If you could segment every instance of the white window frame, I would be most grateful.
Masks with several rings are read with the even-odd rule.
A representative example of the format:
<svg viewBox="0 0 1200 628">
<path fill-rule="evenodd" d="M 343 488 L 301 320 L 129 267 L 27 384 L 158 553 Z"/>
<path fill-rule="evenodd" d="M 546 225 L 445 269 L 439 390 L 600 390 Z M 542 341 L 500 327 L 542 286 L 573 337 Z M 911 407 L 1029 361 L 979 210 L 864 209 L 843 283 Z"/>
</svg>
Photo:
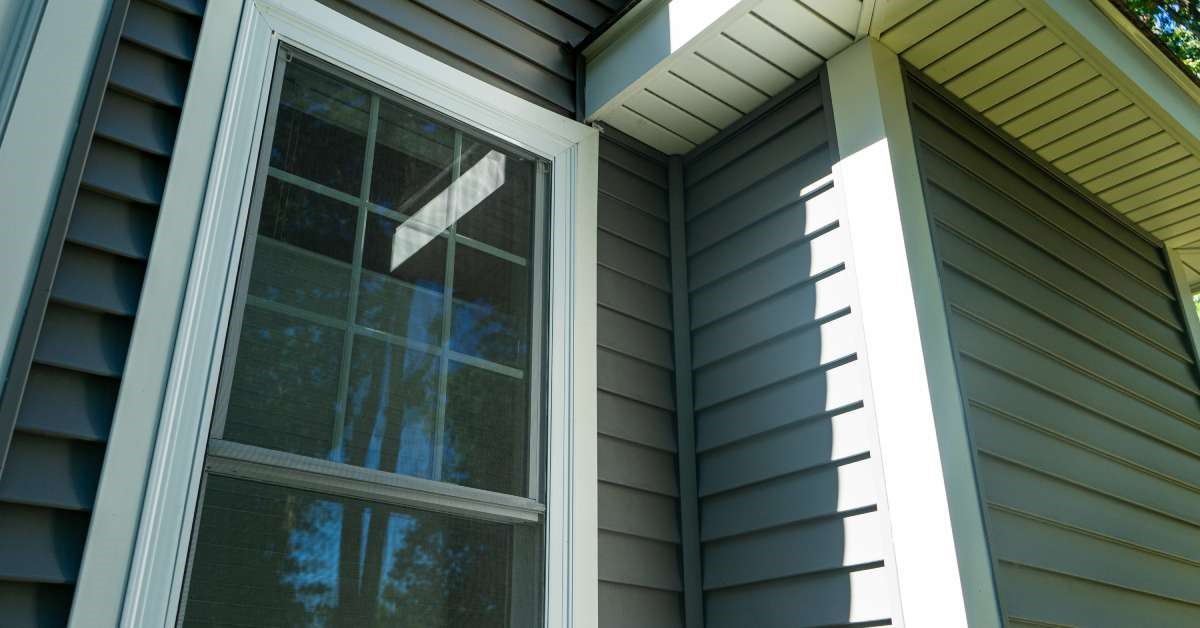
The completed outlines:
<svg viewBox="0 0 1200 628">
<path fill-rule="evenodd" d="M 547 368 L 545 625 L 587 628 L 597 625 L 596 386 L 595 279 L 598 136 L 595 130 L 544 109 L 409 48 L 313 0 L 245 0 L 184 302 L 121 615 L 121 626 L 171 626 L 176 622 L 215 400 L 222 351 L 226 339 L 240 254 L 268 103 L 271 73 L 281 41 L 551 161 L 549 265 Z"/>
</svg>

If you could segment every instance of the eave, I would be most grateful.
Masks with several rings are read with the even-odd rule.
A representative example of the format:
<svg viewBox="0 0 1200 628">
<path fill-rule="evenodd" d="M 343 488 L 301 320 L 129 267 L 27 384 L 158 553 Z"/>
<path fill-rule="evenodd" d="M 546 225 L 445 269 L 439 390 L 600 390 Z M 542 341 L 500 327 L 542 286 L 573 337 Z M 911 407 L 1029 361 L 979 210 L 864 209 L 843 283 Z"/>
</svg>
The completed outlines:
<svg viewBox="0 0 1200 628">
<path fill-rule="evenodd" d="M 649 0 L 613 28 L 606 43 L 587 49 L 587 119 L 603 122 L 669 154 L 685 154 L 861 37 L 874 37 L 1059 171 L 1139 226 L 1148 237 L 1180 250 L 1193 286 L 1200 286 L 1200 89 L 1105 0 L 866 0 L 715 0 Z M 689 30 L 687 40 L 672 39 L 671 15 L 696 4 L 722 5 L 726 11 Z"/>
<path fill-rule="evenodd" d="M 668 154 L 686 153 L 805 76 L 866 32 L 863 4 L 857 0 L 810 0 L 806 5 L 793 0 L 645 0 L 643 10 L 622 20 L 607 43 L 598 41 L 583 52 L 587 60 L 586 119 L 604 122 Z"/>
</svg>

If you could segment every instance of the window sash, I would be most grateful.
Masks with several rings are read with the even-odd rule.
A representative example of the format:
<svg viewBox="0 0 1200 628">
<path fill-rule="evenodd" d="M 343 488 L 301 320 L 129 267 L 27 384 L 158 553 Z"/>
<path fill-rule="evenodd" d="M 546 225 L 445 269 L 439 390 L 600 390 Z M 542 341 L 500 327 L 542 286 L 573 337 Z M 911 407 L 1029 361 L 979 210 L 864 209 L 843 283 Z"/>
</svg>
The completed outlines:
<svg viewBox="0 0 1200 628">
<path fill-rule="evenodd" d="M 548 625 L 594 627 L 597 610 L 595 279 L 598 132 L 484 82 L 413 49 L 314 0 L 232 0 L 240 16 L 224 11 L 205 21 L 197 63 L 220 70 L 193 78 L 208 89 L 190 91 L 179 142 L 202 157 L 204 176 L 174 171 L 171 178 L 182 185 L 171 198 L 198 208 L 174 207 L 186 218 L 159 229 L 149 272 L 163 281 L 184 283 L 184 292 L 177 319 L 135 329 L 135 342 L 170 366 L 163 382 L 163 402 L 150 440 L 122 440 L 109 445 L 129 465 L 143 469 L 145 491 L 131 490 L 116 465 L 107 465 L 100 483 L 121 485 L 101 507 L 107 512 L 138 512 L 132 549 L 90 552 L 84 566 L 88 589 L 119 587 L 121 595 L 82 599 L 75 616 L 107 615 L 106 600 L 119 599 L 120 626 L 168 626 L 177 616 L 214 408 L 220 363 L 213 348 L 224 346 L 236 276 L 229 264 L 240 249 L 270 86 L 271 69 L 279 43 L 287 43 L 342 67 L 351 67 L 375 83 L 474 125 L 553 162 L 553 189 L 544 190 L 554 225 L 543 220 L 546 266 L 556 269 L 543 283 L 548 304 L 544 326 L 547 363 L 542 374 L 530 373 L 549 382 L 543 400 L 545 469 L 540 483 L 547 498 L 544 618 Z M 190 261 L 175 270 L 170 249 L 181 247 Z"/>
<path fill-rule="evenodd" d="M 543 410 L 544 386 L 540 379 L 545 336 L 543 311 L 546 298 L 544 259 L 547 163 L 535 157 L 533 229 L 530 240 L 533 260 L 529 315 L 530 343 L 529 372 L 451 349 L 454 297 L 455 248 L 460 244 L 526 268 L 530 260 L 458 233 L 456 222 L 436 236 L 446 241 L 441 329 L 437 346 L 357 323 L 357 299 L 363 268 L 366 222 L 371 214 L 403 220 L 411 216 L 379 205 L 370 200 L 374 158 L 383 87 L 282 44 L 276 52 L 259 153 L 241 253 L 235 265 L 239 266 L 210 435 L 209 456 L 224 456 L 220 462 L 206 461 L 205 470 L 302 488 L 281 480 L 280 468 L 314 471 L 320 467 L 340 478 L 373 478 L 356 487 L 360 498 L 391 503 L 403 503 L 488 518 L 504 512 L 504 520 L 529 523 L 546 510 L 537 502 L 543 494 L 541 485 Z M 272 311 L 343 331 L 332 445 L 336 451 L 343 439 L 355 339 L 361 336 L 434 355 L 439 361 L 431 479 L 377 470 L 364 474 L 355 473 L 360 467 L 281 452 L 269 464 L 260 465 L 269 449 L 223 440 L 246 307 Z M 344 320 L 249 294 L 266 182 L 272 178 L 355 207 L 357 213 L 347 313 Z M 281 91 L 288 64 L 296 60 L 367 90 L 371 101 L 361 186 L 357 197 L 269 165 L 277 114 L 282 106 Z M 513 495 L 441 482 L 446 424 L 448 369 L 452 362 L 526 381 L 529 395 L 525 486 L 527 499 L 512 500 Z M 484 133 L 471 133 L 468 122 L 448 118 L 395 94 L 389 100 L 436 120 L 444 120 L 455 130 L 451 181 L 458 181 L 461 169 L 463 135 L 469 135 L 529 158 L 528 154 Z M 431 492 L 428 481 L 456 488 Z M 368 489 L 374 485 L 379 491 L 373 497 Z M 304 460 L 329 463 L 313 466 Z M 327 483 L 327 491 L 339 484 Z"/>
<path fill-rule="evenodd" d="M 336 497 L 411 508 L 521 526 L 538 526 L 544 558 L 548 541 L 544 524 L 546 507 L 536 499 L 542 494 L 540 468 L 546 458 L 540 449 L 544 384 L 533 376 L 543 359 L 545 274 L 542 268 L 547 169 L 541 159 L 535 161 L 531 245 L 532 258 L 529 321 L 529 372 L 452 350 L 456 246 L 460 243 L 528 269 L 530 260 L 457 234 L 457 222 L 437 235 L 448 242 L 444 255 L 441 331 L 436 346 L 357 323 L 357 303 L 362 275 L 367 219 L 372 213 L 392 218 L 409 216 L 371 203 L 371 182 L 382 98 L 380 86 L 357 80 L 368 91 L 370 106 L 359 195 L 355 197 L 269 165 L 278 112 L 282 108 L 281 89 L 289 63 L 300 62 L 343 79 L 346 73 L 283 45 L 277 48 L 269 95 L 263 104 L 265 116 L 249 204 L 249 213 L 242 227 L 243 245 L 232 265 L 238 269 L 223 353 L 218 351 L 220 367 L 216 400 L 202 476 L 219 475 Z M 249 306 L 336 328 L 343 333 L 331 450 L 340 450 L 344 433 L 355 340 L 361 336 L 429 353 L 439 360 L 433 446 L 432 479 L 348 464 L 223 439 L 244 317 Z M 266 184 L 269 179 L 281 180 L 354 207 L 357 213 L 349 283 L 349 302 L 343 319 L 249 295 Z M 524 380 L 529 397 L 526 448 L 526 498 L 442 481 L 450 361 Z M 531 582 L 528 572 L 534 565 L 508 565 L 513 583 L 510 623 L 515 627 L 540 614 L 528 603 L 545 584 Z M 196 513 L 189 541 L 183 586 L 175 622 L 181 626 L 187 615 L 187 595 L 199 531 L 207 506 L 203 489 L 197 494 Z M 455 135 L 450 182 L 460 180 L 465 121 L 450 120 Z M 436 119 L 444 117 L 396 96 L 400 105 Z M 504 145 L 498 138 L 482 137 L 487 143 Z M 545 561 L 535 569 L 540 572 L 546 568 Z M 322 257 L 322 262 L 345 264 Z"/>
<path fill-rule="evenodd" d="M 213 439 L 208 444 L 205 470 L 209 473 L 262 482 L 297 489 L 393 505 L 406 506 L 486 520 L 522 524 L 539 523 L 546 510 L 544 505 L 531 499 L 416 477 L 339 463 L 235 442 Z"/>
</svg>

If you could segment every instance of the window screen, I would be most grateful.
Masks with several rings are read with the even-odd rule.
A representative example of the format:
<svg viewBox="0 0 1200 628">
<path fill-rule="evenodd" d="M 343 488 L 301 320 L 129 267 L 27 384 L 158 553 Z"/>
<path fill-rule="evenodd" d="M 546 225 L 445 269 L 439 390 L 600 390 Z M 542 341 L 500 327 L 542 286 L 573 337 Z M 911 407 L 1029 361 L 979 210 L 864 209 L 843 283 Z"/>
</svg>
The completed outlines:
<svg viewBox="0 0 1200 628">
<path fill-rule="evenodd" d="M 225 352 L 179 621 L 185 626 L 525 626 L 540 622 L 544 511 L 540 487 L 543 306 L 542 236 L 548 165 L 534 157 L 316 60 L 282 48 L 277 61 Z"/>
</svg>

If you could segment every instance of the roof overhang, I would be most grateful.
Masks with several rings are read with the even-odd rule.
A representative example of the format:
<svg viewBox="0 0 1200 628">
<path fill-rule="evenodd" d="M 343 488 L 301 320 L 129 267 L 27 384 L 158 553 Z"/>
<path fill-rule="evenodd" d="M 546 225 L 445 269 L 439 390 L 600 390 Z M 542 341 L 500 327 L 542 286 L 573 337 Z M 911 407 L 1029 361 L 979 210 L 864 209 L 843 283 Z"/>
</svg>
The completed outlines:
<svg viewBox="0 0 1200 628">
<path fill-rule="evenodd" d="M 583 52 L 587 65 L 585 109 L 588 120 L 605 122 L 668 154 L 684 154 L 788 87 L 866 33 L 871 0 L 809 0 L 806 4 L 791 0 L 644 0 L 636 13 L 632 11 Z"/>
<path fill-rule="evenodd" d="M 862 37 L 872 36 L 1060 171 L 1152 235 L 1180 251 L 1193 286 L 1200 286 L 1200 88 L 1106 0 L 687 0 L 645 0 L 583 52 L 587 62 L 586 108 L 588 120 L 604 122 L 668 154 L 685 154 Z"/>
</svg>

